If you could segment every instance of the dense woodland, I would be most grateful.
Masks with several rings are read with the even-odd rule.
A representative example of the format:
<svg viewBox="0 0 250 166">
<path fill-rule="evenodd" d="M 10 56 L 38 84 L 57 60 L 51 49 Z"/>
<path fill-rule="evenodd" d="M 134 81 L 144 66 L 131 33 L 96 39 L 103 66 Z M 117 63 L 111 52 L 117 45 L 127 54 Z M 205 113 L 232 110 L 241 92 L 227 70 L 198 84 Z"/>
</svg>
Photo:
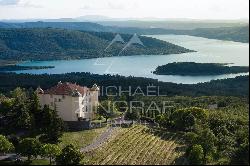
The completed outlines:
<svg viewBox="0 0 250 166">
<path fill-rule="evenodd" d="M 183 53 L 192 51 L 182 47 L 163 41 L 147 37 L 140 37 L 142 42 L 144 46 L 132 44 L 132 45 L 119 54 L 124 47 L 126 43 L 115 43 L 107 49 L 106 48 L 112 40 L 116 34 L 110 33 L 91 33 L 72 30 L 55 29 L 49 28 L 45 28 L 43 29 L 0 29 L 0 59 L 7 60 L 45 60 L 68 59 L 93 58 L 111 56 L 116 56 L 121 55 L 125 56 L 134 55 L 161 55 L 176 54 Z M 127 42 L 133 35 L 124 35 Z"/>
<path fill-rule="evenodd" d="M 204 63 L 186 62 L 180 62 L 176 63 L 170 63 L 165 65 L 159 66 L 158 66 L 154 72 L 154 74 L 161 75 L 189 75 L 193 76 L 210 75 L 215 75 L 230 74 L 245 73 L 249 72 L 249 67 L 245 66 L 225 66 L 229 64 L 208 63 Z"/>
<path fill-rule="evenodd" d="M 56 110 L 48 107 L 50 106 L 45 106 L 41 109 L 39 102 L 38 97 L 36 92 L 30 89 L 29 90 L 20 88 L 16 88 L 16 89 L 10 92 L 10 96 L 8 97 L 1 95 L 0 98 L 0 151 L 1 155 L 7 153 L 14 153 L 19 155 L 23 157 L 27 157 L 27 160 L 22 160 L 0 161 L 0 164 L 28 165 L 32 165 L 32 161 L 39 156 L 46 159 L 45 161 L 49 160 L 50 166 L 54 160 L 58 165 L 74 165 L 79 164 L 82 159 L 82 155 L 79 150 L 72 145 L 67 145 L 61 149 L 59 146 L 60 139 L 67 128 L 63 121 L 58 115 Z M 49 162 L 45 162 L 46 164 Z"/>
<path fill-rule="evenodd" d="M 170 83 L 160 82 L 154 79 L 133 77 L 127 77 L 116 75 L 101 75 L 86 73 L 78 73 L 56 74 L 51 75 L 47 74 L 37 75 L 26 74 L 4 73 L 0 73 L 0 92 L 5 93 L 5 94 L 17 87 L 30 88 L 36 89 L 39 85 L 44 89 L 50 88 L 55 85 L 60 81 L 65 82 L 72 82 L 84 86 L 92 87 L 93 84 L 96 83 L 100 86 L 104 87 L 111 86 L 121 86 L 126 91 L 130 85 L 134 92 L 139 85 L 145 92 L 148 86 L 158 86 L 161 95 L 165 95 L 172 96 L 176 95 L 187 96 L 210 96 L 214 95 L 225 96 L 249 96 L 249 76 L 242 76 L 230 79 L 216 80 L 206 83 L 202 83 L 191 85 Z"/>
<path fill-rule="evenodd" d="M 210 27 L 211 25 L 197 25 L 197 27 L 202 27 L 196 29 L 188 27 L 183 31 L 183 27 L 188 25 L 192 27 L 192 24 L 200 24 L 196 22 L 194 23 L 190 22 L 180 23 L 182 30 L 171 28 L 167 26 L 163 28 L 160 22 L 156 23 L 155 27 L 161 27 L 159 28 L 147 28 L 138 26 L 135 21 L 133 25 L 124 27 L 114 26 L 104 26 L 99 24 L 87 22 L 36 22 L 14 23 L 8 23 L 0 22 L 0 28 L 49 28 L 47 27 L 57 28 L 86 31 L 105 32 L 122 33 L 133 34 L 135 33 L 143 35 L 169 34 L 188 35 L 208 38 L 213 39 L 225 40 L 238 42 L 249 43 L 249 25 L 237 26 L 233 24 L 231 25 L 221 24 L 218 28 L 218 25 L 213 28 L 203 28 L 206 27 Z M 178 22 L 173 24 L 178 26 Z M 110 24 L 105 22 L 102 24 Z M 155 23 L 149 22 L 151 25 Z M 143 22 L 138 23 L 143 25 Z M 163 23 L 165 25 L 169 24 Z M 125 23 L 120 23 L 123 24 Z"/>
<path fill-rule="evenodd" d="M 98 31 L 96 32 L 103 31 L 109 31 L 109 28 L 101 25 L 99 24 L 88 22 L 47 22 L 37 21 L 39 22 L 34 22 L 16 23 L 12 23 L 0 22 L 0 28 L 49 28 L 47 27 L 56 28 L 64 29 L 77 30 L 94 31 Z"/>
<path fill-rule="evenodd" d="M 183 35 L 187 35 L 201 37 L 212 39 L 216 39 L 230 41 L 240 42 L 245 43 L 249 43 L 249 26 L 234 26 L 234 27 L 204 28 L 199 28 L 188 30 L 165 29 L 159 28 L 132 28 L 128 27 L 118 28 L 114 27 L 115 31 L 122 33 L 134 33 L 150 35 L 163 34 L 168 34 Z"/>
<path fill-rule="evenodd" d="M 249 43 L 249 24 L 248 26 L 238 27 L 229 27 L 211 28 L 199 28 L 194 30 L 183 32 L 186 34 L 193 36 L 203 37 L 211 39 L 215 39 L 231 41 L 247 43 Z"/>
</svg>

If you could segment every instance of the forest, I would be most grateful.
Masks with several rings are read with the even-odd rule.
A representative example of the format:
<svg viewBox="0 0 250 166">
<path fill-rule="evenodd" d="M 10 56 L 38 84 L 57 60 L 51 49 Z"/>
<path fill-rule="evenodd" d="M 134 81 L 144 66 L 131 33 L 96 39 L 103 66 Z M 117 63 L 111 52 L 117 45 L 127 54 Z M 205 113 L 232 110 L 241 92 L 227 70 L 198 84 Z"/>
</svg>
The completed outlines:
<svg viewBox="0 0 250 166">
<path fill-rule="evenodd" d="M 231 24 L 222 23 L 217 25 L 216 27 L 216 23 L 206 25 L 210 23 L 188 22 L 174 22 L 166 23 L 158 21 L 159 22 L 142 22 L 140 21 L 137 25 L 136 21 L 128 22 L 130 21 L 124 22 L 115 22 L 111 23 L 107 22 L 101 22 L 100 24 L 88 22 L 45 22 L 40 21 L 36 22 L 12 23 L 0 22 L 0 28 L 48 28 L 48 27 L 65 29 L 85 31 L 106 32 L 121 33 L 132 34 L 136 33 L 142 35 L 170 34 L 183 35 L 188 35 L 213 39 L 225 40 L 238 42 L 249 43 L 249 25 L 243 24 L 239 26 L 233 23 Z M 150 27 L 154 23 L 156 28 L 147 28 L 149 25 L 140 27 L 141 24 L 150 24 Z M 116 24 L 127 24 L 123 27 L 121 26 L 116 26 Z M 176 26 L 182 26 L 177 29 Z M 108 26 L 102 26 L 106 24 Z"/>
<path fill-rule="evenodd" d="M 52 109 L 48 106 L 40 107 L 39 101 L 36 91 L 28 90 L 20 88 L 17 88 L 10 92 L 10 97 L 0 95 L 0 150 L 1 156 L 7 153 L 14 153 L 26 158 L 28 159 L 24 160 L 19 157 L 18 159 L 9 161 L 1 160 L 0 163 L 2 165 L 10 164 L 19 165 L 34 165 L 33 160 L 39 156 L 42 158 L 48 158 L 43 160 L 37 160 L 38 163 L 44 165 L 51 165 L 55 159 L 57 164 L 64 164 L 68 165 L 77 164 L 82 160 L 82 155 L 73 145 L 69 144 L 62 148 L 60 148 L 58 144 L 60 140 L 67 128 L 62 119 L 58 116 L 57 111 Z"/>
<path fill-rule="evenodd" d="M 232 74 L 242 73 L 246 73 L 249 72 L 249 67 L 245 66 L 227 66 L 228 64 L 209 63 L 205 63 L 185 62 L 181 62 L 175 63 L 177 62 L 173 63 L 170 63 L 165 65 L 159 66 L 158 66 L 154 72 L 154 74 L 161 75 L 186 75 L 193 76 L 212 75 Z"/>
<path fill-rule="evenodd" d="M 79 84 L 79 85 L 91 87 L 95 83 L 102 87 L 115 86 L 120 86 L 124 89 L 131 87 L 132 91 L 135 91 L 137 87 L 141 87 L 142 90 L 146 91 L 145 89 L 149 86 L 155 86 L 160 87 L 161 94 L 171 96 L 179 95 L 186 96 L 210 96 L 214 95 L 225 96 L 242 96 L 249 97 L 249 76 L 242 76 L 234 78 L 218 80 L 214 80 L 210 82 L 191 85 L 183 84 L 177 84 L 173 83 L 161 82 L 157 80 L 148 78 L 131 77 L 127 77 L 116 75 L 102 75 L 86 73 L 78 73 L 56 74 L 49 75 L 49 74 L 36 75 L 28 74 L 2 73 L 0 73 L 0 92 L 5 94 L 17 87 L 20 87 L 28 89 L 31 88 L 35 89 L 40 85 L 43 89 L 47 89 L 55 85 L 60 81 L 65 82 L 70 82 Z"/>
<path fill-rule="evenodd" d="M 198 165 L 209 164 L 220 164 L 218 165 L 239 164 L 248 165 L 249 163 L 249 103 L 248 99 L 231 97 L 218 97 L 214 96 L 210 97 L 204 97 L 206 96 L 196 98 L 184 97 L 179 96 L 170 98 L 168 97 L 155 98 L 149 97 L 140 97 L 136 100 L 147 103 L 145 107 L 147 108 L 153 100 L 159 103 L 166 101 L 171 101 L 170 106 L 159 110 L 155 107 L 150 107 L 152 109 L 139 113 L 144 117 L 154 120 L 158 123 L 161 128 L 166 128 L 175 132 L 182 131 L 187 145 L 186 153 L 185 155 L 188 159 L 190 164 Z M 218 108 L 212 108 L 208 105 L 213 105 L 216 104 Z"/>
<path fill-rule="evenodd" d="M 231 41 L 246 43 L 249 43 L 249 25 L 245 26 L 235 27 L 229 27 L 211 28 L 198 28 L 194 30 L 186 31 L 185 34 L 193 36 L 203 37 L 211 39 L 215 39 Z"/>
<path fill-rule="evenodd" d="M 0 29 L 0 59 L 5 60 L 48 60 L 71 59 L 77 59 L 92 58 L 112 56 L 116 56 L 121 55 L 121 56 L 138 55 L 158 55 L 179 54 L 189 52 L 191 52 L 191 50 L 166 42 L 148 37 L 139 37 L 144 45 L 133 44 L 121 53 L 120 52 L 125 46 L 126 43 L 119 43 L 117 42 L 107 49 L 105 48 L 108 46 L 115 36 L 115 34 L 111 33 L 95 33 L 78 31 L 74 30 L 59 29 L 47 28 L 41 29 Z M 127 42 L 133 35 L 121 35 L 124 36 Z"/>
<path fill-rule="evenodd" d="M 74 73 L 47 75 L 49 74 L 38 75 L 7 73 L 0 73 L 0 80 L 5 80 L 0 82 L 0 124 L 0 142 L 5 148 L 0 149 L 3 152 L 15 152 L 28 157 L 28 163 L 37 158 L 38 155 L 49 156 L 50 161 L 54 161 L 59 164 L 78 164 L 87 158 L 90 163 L 98 163 L 105 154 L 97 150 L 97 159 L 89 154 L 81 154 L 77 148 L 72 145 L 68 145 L 62 148 L 59 148 L 60 141 L 67 127 L 58 116 L 56 111 L 46 107 L 40 109 L 37 96 L 34 90 L 40 85 L 44 90 L 55 85 L 60 81 L 65 82 L 67 81 L 90 87 L 95 83 L 102 87 L 113 86 L 121 86 L 124 91 L 128 90 L 130 86 L 133 92 L 139 87 L 146 91 L 148 86 L 159 86 L 161 93 L 167 96 L 150 96 L 138 95 L 132 96 L 126 92 L 113 97 L 106 94 L 101 94 L 100 99 L 102 105 L 107 106 L 107 103 L 111 104 L 115 101 L 123 101 L 127 102 L 136 101 L 144 102 L 144 105 L 134 105 L 133 110 L 124 110 L 125 105 L 121 103 L 117 103 L 111 112 L 105 112 L 98 108 L 98 112 L 99 118 L 108 120 L 124 114 L 125 119 L 134 121 L 134 122 L 142 120 L 154 124 L 154 128 L 147 128 L 152 132 L 156 132 L 160 135 L 178 135 L 178 140 L 185 144 L 185 151 L 184 156 L 190 164 L 198 165 L 209 164 L 237 164 L 249 165 L 249 90 L 249 76 L 243 76 L 230 79 L 212 81 L 208 83 L 203 83 L 192 85 L 179 84 L 159 82 L 153 79 L 105 75 L 98 75 L 87 73 Z M 139 136 L 132 132 L 134 128 L 140 130 L 145 127 L 139 126 L 135 127 L 123 126 L 130 132 L 131 142 L 127 146 L 137 146 L 131 139 Z M 140 134 L 162 142 L 167 147 L 173 147 L 167 141 L 152 135 L 152 134 L 141 131 Z M 153 147 L 156 152 L 158 144 L 151 144 L 149 140 L 143 140 Z M 112 141 L 107 147 L 118 148 Z M 144 159 L 144 154 L 139 153 L 139 157 Z M 163 154 L 164 155 L 174 155 L 174 152 Z M 155 162 L 160 162 L 164 159 L 161 158 Z M 131 152 L 135 153 L 137 149 L 133 149 Z M 72 159 L 72 154 L 77 157 Z M 102 162 L 106 161 L 105 157 Z"/>
<path fill-rule="evenodd" d="M 151 139 L 157 139 L 153 134 L 162 135 L 177 135 L 180 142 L 185 142 L 185 153 L 183 157 L 187 159 L 189 164 L 195 165 L 216 164 L 222 165 L 226 164 L 241 165 L 249 165 L 249 103 L 248 98 L 243 97 L 221 96 L 212 96 L 190 97 L 181 96 L 165 97 L 133 96 L 126 95 L 113 98 L 103 99 L 100 103 L 111 103 L 116 100 L 121 101 L 140 101 L 144 103 L 144 109 L 137 109 L 140 107 L 134 107 L 134 109 L 126 111 L 121 109 L 124 105 L 115 105 L 115 108 L 108 115 L 98 111 L 98 114 L 102 117 L 111 119 L 116 117 L 113 113 L 120 111 L 119 116 L 123 113 L 125 114 L 125 119 L 135 121 L 144 120 L 155 125 L 148 129 L 150 134 L 146 131 L 141 131 L 141 126 L 133 127 L 123 127 L 128 128 L 130 135 L 127 137 L 135 147 L 135 142 L 129 138 L 139 137 L 135 133 L 131 133 L 133 129 L 138 129 L 139 136 L 150 136 Z M 26 164 L 28 164 L 39 155 L 48 156 L 54 160 L 58 164 L 73 164 L 71 163 L 79 164 L 86 156 L 89 162 L 97 163 L 105 154 L 96 151 L 99 156 L 90 160 L 91 154 L 81 154 L 73 145 L 69 145 L 60 150 L 59 146 L 61 138 L 67 127 L 58 116 L 56 111 L 47 107 L 41 108 L 39 107 L 37 95 L 32 89 L 27 89 L 17 88 L 10 92 L 8 96 L 0 95 L 0 131 L 2 135 L 0 135 L 0 144 L 4 145 L 0 152 L 15 152 L 28 157 Z M 156 107 L 162 103 L 167 101 L 168 105 L 164 107 Z M 111 148 L 118 148 L 114 142 L 110 143 Z M 158 144 L 149 142 L 151 147 L 158 147 Z M 135 153 L 137 149 L 132 149 L 130 153 Z M 140 153 L 138 157 L 140 158 L 145 155 Z M 76 154 L 77 159 L 71 157 Z M 146 142 L 148 141 L 142 137 L 141 139 Z M 169 154 L 167 155 L 173 155 L 173 151 Z M 152 106 L 152 102 L 157 103 Z M 211 105 L 216 105 L 216 107 L 211 107 Z M 95 156 L 94 152 L 91 157 Z M 105 158 L 102 162 L 106 162 Z M 171 146 L 167 143 L 166 146 Z M 69 157 L 69 160 L 64 159 Z M 160 159 L 158 162 L 164 159 Z M 2 136 L 7 135 L 8 137 Z"/>
</svg>

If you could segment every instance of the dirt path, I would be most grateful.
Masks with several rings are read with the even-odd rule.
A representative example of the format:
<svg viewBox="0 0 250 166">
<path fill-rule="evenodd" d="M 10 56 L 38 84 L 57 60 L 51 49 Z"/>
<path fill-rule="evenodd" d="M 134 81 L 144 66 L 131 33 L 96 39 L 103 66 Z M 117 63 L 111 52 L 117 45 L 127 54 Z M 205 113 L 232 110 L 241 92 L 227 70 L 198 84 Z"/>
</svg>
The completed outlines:
<svg viewBox="0 0 250 166">
<path fill-rule="evenodd" d="M 93 150 L 99 147 L 104 143 L 108 141 L 108 140 L 116 129 L 115 127 L 110 127 L 104 132 L 95 140 L 89 145 L 79 150 L 82 152 L 88 152 Z"/>
</svg>

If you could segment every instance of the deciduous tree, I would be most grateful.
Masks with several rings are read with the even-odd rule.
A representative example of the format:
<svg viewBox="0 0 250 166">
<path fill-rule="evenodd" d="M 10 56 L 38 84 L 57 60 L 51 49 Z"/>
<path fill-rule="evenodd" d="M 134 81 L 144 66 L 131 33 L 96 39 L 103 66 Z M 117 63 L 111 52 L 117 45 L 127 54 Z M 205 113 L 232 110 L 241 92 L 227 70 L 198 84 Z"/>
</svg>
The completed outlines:
<svg viewBox="0 0 250 166">
<path fill-rule="evenodd" d="M 58 146 L 59 145 L 53 144 L 44 144 L 41 148 L 41 155 L 44 157 L 46 157 L 50 159 L 50 166 L 52 163 L 52 159 L 55 159 L 59 154 L 60 156 L 61 150 Z"/>
<path fill-rule="evenodd" d="M 38 156 L 40 152 L 41 144 L 37 139 L 33 138 L 26 138 L 24 139 L 23 139 L 20 143 L 18 147 L 17 152 L 23 156 L 24 156 L 28 157 L 28 161 L 30 162 L 32 157 L 36 157 Z"/>
<path fill-rule="evenodd" d="M 70 145 L 66 146 L 66 147 L 62 149 L 62 153 L 58 156 L 57 156 L 56 160 L 57 164 L 64 165 L 78 165 L 81 161 L 83 158 L 83 156 L 79 150 L 77 149 L 72 145 Z"/>
<path fill-rule="evenodd" d="M 125 120 L 131 120 L 134 124 L 134 121 L 136 121 L 140 119 L 140 115 L 138 110 L 128 110 L 125 114 L 125 118 L 124 116 Z"/>
<path fill-rule="evenodd" d="M 98 114 L 102 116 L 106 119 L 106 123 L 107 122 L 109 118 L 113 118 L 119 115 L 119 112 L 116 105 L 114 104 L 113 103 L 111 100 L 104 100 L 106 101 L 102 101 L 99 106 L 97 110 L 98 110 Z"/>
<path fill-rule="evenodd" d="M 13 144 L 10 142 L 9 141 L 5 136 L 1 135 L 0 136 L 0 155 L 2 153 L 4 153 L 2 154 L 7 153 L 13 150 L 14 148 Z"/>
<path fill-rule="evenodd" d="M 204 156 L 203 147 L 200 145 L 193 145 L 190 150 L 188 155 L 188 159 L 191 165 L 201 165 L 203 164 L 203 160 Z"/>
</svg>

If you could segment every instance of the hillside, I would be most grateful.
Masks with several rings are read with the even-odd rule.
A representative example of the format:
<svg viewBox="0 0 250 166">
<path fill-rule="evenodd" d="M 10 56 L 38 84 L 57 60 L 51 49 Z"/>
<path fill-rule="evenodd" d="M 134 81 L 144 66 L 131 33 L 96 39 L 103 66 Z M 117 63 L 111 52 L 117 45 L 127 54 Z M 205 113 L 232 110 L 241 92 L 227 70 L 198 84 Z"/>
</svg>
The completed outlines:
<svg viewBox="0 0 250 166">
<path fill-rule="evenodd" d="M 158 130 L 153 131 L 148 128 L 144 126 L 139 125 L 131 128 L 126 128 L 120 129 L 114 138 L 108 143 L 99 149 L 95 150 L 94 149 L 94 153 L 86 154 L 88 164 L 101 165 L 144 165 L 148 164 L 159 165 L 168 165 L 173 164 L 177 161 L 177 164 L 185 164 L 186 160 L 184 159 L 176 161 L 177 159 L 183 155 L 185 151 L 185 146 L 181 142 L 181 138 L 178 134 L 174 133 L 158 131 Z"/>
<path fill-rule="evenodd" d="M 203 37 L 213 39 L 225 40 L 230 41 L 241 42 L 245 43 L 249 43 L 249 26 L 246 26 L 242 27 L 230 27 L 212 28 L 201 28 L 189 31 L 183 32 L 186 34 L 193 36 Z"/>
<path fill-rule="evenodd" d="M 242 73 L 246 73 L 249 72 L 249 67 L 239 66 L 225 66 L 228 64 L 209 63 L 204 63 L 186 62 L 180 62 L 176 63 L 170 63 L 165 65 L 159 66 L 158 66 L 154 72 L 154 74 L 161 75 L 189 75 L 193 76 L 210 75 L 232 74 Z"/>
<path fill-rule="evenodd" d="M 172 29 L 152 28 L 145 28 L 125 27 L 113 27 L 115 32 L 132 33 L 145 34 L 149 35 L 164 34 L 186 35 L 201 37 L 212 39 L 216 39 L 230 41 L 240 42 L 245 43 L 249 43 L 249 26 L 240 26 L 238 27 L 229 27 L 209 28 L 200 28 L 189 30 L 178 30 Z"/>
<path fill-rule="evenodd" d="M 101 25 L 96 23 L 86 22 L 45 22 L 39 21 L 37 22 L 13 23 L 0 22 L 0 28 L 49 28 L 47 27 L 53 28 L 57 28 L 73 30 L 89 31 L 100 32 L 105 32 L 122 33 L 133 34 L 135 33 L 143 35 L 171 34 L 182 35 L 188 35 L 208 38 L 213 39 L 225 40 L 238 42 L 249 43 L 249 25 L 246 23 L 239 25 L 239 23 L 218 23 L 208 22 L 204 23 L 194 22 L 173 22 L 172 24 L 168 24 L 165 22 L 147 22 L 147 26 L 140 26 L 146 22 L 139 22 L 133 25 L 134 22 L 117 22 L 112 23 L 106 22 L 99 22 L 104 25 Z"/>
<path fill-rule="evenodd" d="M 0 93 L 7 93 L 12 90 L 16 87 L 31 88 L 35 89 L 40 85 L 43 89 L 47 89 L 55 85 L 58 81 L 67 82 L 75 82 L 81 85 L 90 87 L 94 84 L 101 85 L 105 88 L 111 86 L 120 86 L 126 88 L 131 87 L 132 92 L 137 91 L 139 86 L 143 91 L 143 92 L 147 92 L 148 85 L 152 85 L 160 87 L 160 95 L 177 96 L 175 95 L 190 96 L 211 96 L 215 95 L 220 96 L 238 96 L 249 97 L 249 76 L 242 76 L 234 78 L 225 79 L 219 80 L 214 80 L 210 82 L 190 85 L 161 82 L 154 79 L 134 77 L 127 77 L 116 75 L 117 76 L 105 75 L 101 75 L 86 73 L 78 73 L 56 74 L 48 74 L 36 75 L 26 74 L 4 73 L 0 73 L 0 80 L 5 80 L 0 82 Z"/>
<path fill-rule="evenodd" d="M 104 51 L 109 44 L 111 40 L 116 36 L 112 33 L 94 33 L 77 31 L 73 30 L 58 29 L 46 28 L 41 29 L 0 29 L 0 59 L 15 60 L 46 60 L 69 59 L 95 58 L 99 57 L 112 56 L 117 56 L 120 52 L 126 45 L 121 43 L 116 43 Z M 138 45 L 133 44 L 120 54 L 121 56 L 138 55 L 159 55 L 178 54 L 192 51 L 182 47 L 166 42 L 151 38 L 147 37 L 140 37 L 141 41 L 143 42 L 144 46 Z M 133 35 L 122 35 L 127 43 L 132 36 Z"/>
<path fill-rule="evenodd" d="M 184 19 L 165 19 L 161 20 L 125 20 L 119 21 L 117 20 L 97 21 L 97 23 L 106 26 L 128 27 L 146 28 L 150 28 L 152 27 L 164 29 L 183 30 L 193 30 L 199 28 L 210 28 L 229 27 L 237 27 L 243 25 L 247 25 L 249 21 L 245 20 L 204 20 Z"/>
<path fill-rule="evenodd" d="M 106 27 L 99 24 L 88 22 L 48 22 L 38 21 L 36 22 L 30 22 L 18 23 L 14 23 L 0 22 L 0 28 L 48 28 L 48 27 L 52 28 L 56 28 L 73 30 L 77 30 L 92 31 L 107 31 L 110 29 Z"/>
</svg>

